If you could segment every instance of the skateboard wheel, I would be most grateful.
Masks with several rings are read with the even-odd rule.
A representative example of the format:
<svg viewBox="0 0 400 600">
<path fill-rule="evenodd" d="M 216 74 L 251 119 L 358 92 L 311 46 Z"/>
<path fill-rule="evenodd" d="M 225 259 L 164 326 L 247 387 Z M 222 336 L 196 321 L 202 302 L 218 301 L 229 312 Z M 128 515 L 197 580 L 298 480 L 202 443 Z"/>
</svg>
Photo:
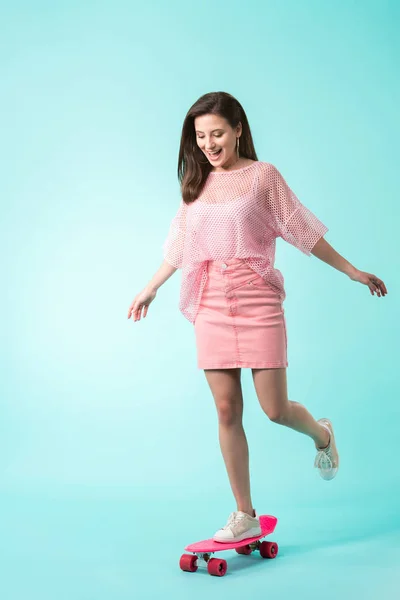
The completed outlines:
<svg viewBox="0 0 400 600">
<path fill-rule="evenodd" d="M 252 552 L 250 545 L 245 545 L 247 546 L 242 546 L 240 547 L 235 549 L 238 554 L 243 555 L 250 555 Z"/>
<path fill-rule="evenodd" d="M 197 563 L 197 555 L 183 554 L 180 559 L 179 563 L 180 567 L 183 571 L 193 572 L 197 571 L 198 568 Z"/>
<path fill-rule="evenodd" d="M 260 553 L 260 555 L 264 558 L 271 558 L 269 559 L 275 558 L 278 553 L 278 544 L 274 542 L 269 542 L 265 541 L 263 542 L 262 542 L 259 549 Z"/>
<path fill-rule="evenodd" d="M 210 575 L 221 576 L 225 575 L 225 574 L 227 570 L 227 562 L 223 559 L 222 559 L 213 558 L 208 561 L 207 566 L 208 572 Z"/>
</svg>

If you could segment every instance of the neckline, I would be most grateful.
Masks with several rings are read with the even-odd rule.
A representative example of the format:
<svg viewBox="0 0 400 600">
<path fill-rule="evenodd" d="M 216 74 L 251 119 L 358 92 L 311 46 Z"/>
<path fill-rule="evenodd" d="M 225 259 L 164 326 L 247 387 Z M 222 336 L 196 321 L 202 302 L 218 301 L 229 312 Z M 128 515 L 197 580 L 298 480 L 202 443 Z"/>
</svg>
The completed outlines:
<svg viewBox="0 0 400 600">
<path fill-rule="evenodd" d="M 210 171 L 209 175 L 226 175 L 234 173 L 241 172 L 248 169 L 252 167 L 256 164 L 260 162 L 258 161 L 253 161 L 251 164 L 238 169 L 233 169 L 230 171 Z"/>
</svg>

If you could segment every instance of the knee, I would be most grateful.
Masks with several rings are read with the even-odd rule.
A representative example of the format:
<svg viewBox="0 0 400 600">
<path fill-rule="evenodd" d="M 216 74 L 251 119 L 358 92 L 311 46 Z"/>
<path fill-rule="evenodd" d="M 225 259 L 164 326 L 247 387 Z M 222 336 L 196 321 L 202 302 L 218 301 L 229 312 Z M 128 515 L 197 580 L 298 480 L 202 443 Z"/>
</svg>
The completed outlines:
<svg viewBox="0 0 400 600">
<path fill-rule="evenodd" d="M 220 401 L 218 407 L 218 420 L 220 424 L 228 426 L 233 425 L 240 423 L 242 418 L 242 414 L 240 408 L 233 403 L 229 401 Z"/>
<path fill-rule="evenodd" d="M 287 423 L 288 421 L 288 412 L 286 409 L 282 409 L 278 408 L 280 409 L 269 410 L 267 413 L 268 418 L 274 423 L 283 425 Z"/>
</svg>

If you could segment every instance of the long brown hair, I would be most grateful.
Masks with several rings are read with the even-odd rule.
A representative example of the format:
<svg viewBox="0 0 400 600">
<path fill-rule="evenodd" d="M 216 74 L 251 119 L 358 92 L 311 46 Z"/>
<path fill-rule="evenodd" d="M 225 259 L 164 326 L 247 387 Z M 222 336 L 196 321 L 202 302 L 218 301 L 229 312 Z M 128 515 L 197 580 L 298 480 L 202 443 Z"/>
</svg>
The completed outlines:
<svg viewBox="0 0 400 600">
<path fill-rule="evenodd" d="M 258 160 L 255 150 L 247 117 L 243 108 L 236 98 L 225 92 L 211 92 L 200 97 L 190 108 L 183 123 L 178 162 L 178 176 L 181 186 L 181 194 L 185 203 L 189 204 L 197 199 L 212 168 L 210 162 L 204 160 L 205 156 L 198 146 L 196 140 L 194 121 L 196 117 L 207 114 L 215 114 L 225 118 L 233 129 L 240 123 L 242 124 L 242 132 L 240 137 L 239 150 L 240 156 L 254 160 Z"/>
</svg>

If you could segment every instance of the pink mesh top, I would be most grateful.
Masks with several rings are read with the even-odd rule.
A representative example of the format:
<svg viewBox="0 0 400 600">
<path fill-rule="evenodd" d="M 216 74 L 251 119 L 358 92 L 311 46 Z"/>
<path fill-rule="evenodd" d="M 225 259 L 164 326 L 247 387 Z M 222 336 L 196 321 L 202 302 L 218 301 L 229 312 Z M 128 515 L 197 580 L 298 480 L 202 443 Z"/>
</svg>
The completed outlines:
<svg viewBox="0 0 400 600">
<path fill-rule="evenodd" d="M 285 300 L 284 280 L 280 271 L 274 268 L 276 237 L 282 238 L 310 257 L 313 246 L 329 229 L 305 206 L 298 199 L 276 167 L 266 162 L 257 161 L 240 169 L 223 172 L 210 172 L 200 195 L 194 202 L 187 205 L 182 198 L 177 212 L 171 222 L 167 238 L 163 245 L 164 259 L 173 266 L 182 270 L 182 276 L 179 309 L 190 322 L 194 324 L 207 276 L 207 260 L 223 261 L 231 258 L 243 258 L 247 264 L 278 291 L 281 301 Z"/>
</svg>

